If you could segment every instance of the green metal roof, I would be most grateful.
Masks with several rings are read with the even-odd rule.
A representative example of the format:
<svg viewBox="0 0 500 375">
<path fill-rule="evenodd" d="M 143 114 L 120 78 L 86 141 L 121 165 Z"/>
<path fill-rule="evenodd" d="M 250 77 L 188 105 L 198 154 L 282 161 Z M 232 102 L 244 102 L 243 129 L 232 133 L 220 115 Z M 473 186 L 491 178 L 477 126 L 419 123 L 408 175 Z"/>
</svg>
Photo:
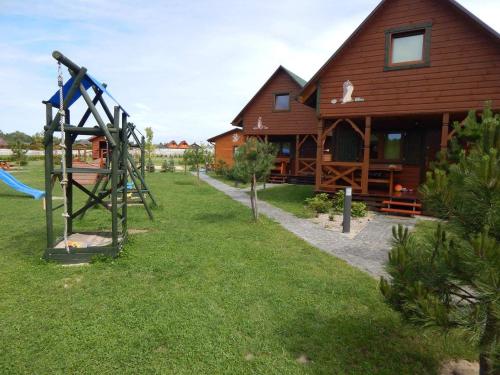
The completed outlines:
<svg viewBox="0 0 500 375">
<path fill-rule="evenodd" d="M 307 82 L 306 80 L 300 77 L 286 68 L 282 66 L 281 66 L 291 77 L 293 79 L 302 87 L 304 87 Z"/>
</svg>

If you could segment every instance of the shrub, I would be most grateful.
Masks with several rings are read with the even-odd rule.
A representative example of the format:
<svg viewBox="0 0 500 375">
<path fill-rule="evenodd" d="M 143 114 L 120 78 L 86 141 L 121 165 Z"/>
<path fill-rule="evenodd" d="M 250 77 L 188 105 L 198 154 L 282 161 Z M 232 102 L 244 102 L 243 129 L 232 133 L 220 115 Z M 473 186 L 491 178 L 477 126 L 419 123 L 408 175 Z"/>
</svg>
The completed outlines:
<svg viewBox="0 0 500 375">
<path fill-rule="evenodd" d="M 229 168 L 227 163 L 223 160 L 219 160 L 216 164 L 214 171 L 217 176 L 226 176 L 228 172 Z"/>
<path fill-rule="evenodd" d="M 167 172 L 169 166 L 168 165 L 167 159 L 163 160 L 161 167 L 161 172 Z"/>
<path fill-rule="evenodd" d="M 366 204 L 363 202 L 352 202 L 351 212 L 351 216 L 356 218 L 365 217 L 367 214 L 368 213 Z"/>
<path fill-rule="evenodd" d="M 155 172 L 155 166 L 152 160 L 150 159 L 149 159 L 146 165 L 146 170 L 149 172 Z"/>
<path fill-rule="evenodd" d="M 333 206 L 333 202 L 332 201 L 326 193 L 320 193 L 322 194 L 318 194 L 311 198 L 308 198 L 305 200 L 307 209 L 308 209 L 316 213 L 326 213 L 330 211 L 328 210 L 331 210 Z"/>
<path fill-rule="evenodd" d="M 330 220 L 333 220 L 333 216 L 342 214 L 343 212 L 345 193 L 343 190 L 338 190 L 335 194 L 332 200 L 333 204 L 332 208 L 330 212 Z M 366 216 L 368 212 L 366 204 L 364 202 L 360 202 L 354 201 L 351 206 L 351 216 L 357 218 Z"/>
</svg>

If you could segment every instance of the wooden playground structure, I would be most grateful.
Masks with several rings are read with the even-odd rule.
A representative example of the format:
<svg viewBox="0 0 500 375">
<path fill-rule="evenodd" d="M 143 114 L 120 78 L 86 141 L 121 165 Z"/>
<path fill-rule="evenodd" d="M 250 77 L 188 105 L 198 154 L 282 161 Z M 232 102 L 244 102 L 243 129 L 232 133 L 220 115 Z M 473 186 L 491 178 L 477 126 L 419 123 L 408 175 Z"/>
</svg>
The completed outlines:
<svg viewBox="0 0 500 375">
<path fill-rule="evenodd" d="M 87 68 L 79 66 L 59 52 L 55 50 L 52 55 L 57 60 L 59 68 L 58 91 L 48 100 L 43 102 L 46 107 L 46 122 L 44 139 L 45 151 L 45 178 L 47 245 L 44 258 L 69 263 L 87 262 L 96 255 L 115 256 L 120 252 L 127 238 L 127 205 L 132 194 L 137 196 L 152 220 L 153 216 L 147 198 L 151 199 L 151 205 L 156 205 L 156 201 L 145 180 L 144 167 L 144 140 L 140 140 L 136 133 L 137 129 L 128 122 L 129 115 L 111 95 L 104 84 L 87 74 Z M 78 136 L 88 136 L 103 137 L 107 151 L 99 165 L 91 165 L 83 168 L 74 163 L 73 150 Z M 97 206 L 101 206 L 111 213 L 111 230 L 106 232 L 101 231 L 85 232 L 76 230 L 76 219 L 82 218 L 88 210 Z M 82 97 L 87 108 L 77 125 L 70 124 L 70 107 Z M 61 168 L 56 168 L 54 161 L 54 132 L 60 132 L 62 153 Z M 54 233 L 54 211 L 63 208 L 64 234 L 57 238 Z M 54 207 L 52 191 L 56 180 L 60 180 L 63 191 L 63 203 Z M 85 186 L 74 177 L 89 174 L 97 177 L 92 188 Z M 86 204 L 79 208 L 75 208 L 74 193 L 76 189 L 87 196 Z M 129 148 L 141 148 L 141 162 L 139 167 L 129 152 Z M 71 78 L 64 84 L 61 69 L 62 65 L 68 68 Z M 85 126 L 91 114 L 98 126 Z M 105 97 L 116 104 L 112 112 L 105 101 Z M 105 123 L 101 115 L 102 111 L 110 123 Z M 91 98 L 87 90 L 93 91 L 95 97 Z M 100 104 L 100 112 L 96 105 Z M 54 117 L 54 107 L 57 111 Z"/>
</svg>

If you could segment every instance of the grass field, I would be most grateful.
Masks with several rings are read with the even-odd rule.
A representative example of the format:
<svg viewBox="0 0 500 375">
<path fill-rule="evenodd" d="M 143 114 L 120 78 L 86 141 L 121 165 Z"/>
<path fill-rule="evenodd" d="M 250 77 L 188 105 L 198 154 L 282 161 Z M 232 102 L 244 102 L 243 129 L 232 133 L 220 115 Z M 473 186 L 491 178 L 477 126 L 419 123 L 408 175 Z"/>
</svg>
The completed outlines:
<svg viewBox="0 0 500 375">
<path fill-rule="evenodd" d="M 272 204 L 299 217 L 306 218 L 313 216 L 312 212 L 305 208 L 305 199 L 314 196 L 314 186 L 310 185 L 280 185 L 259 192 L 259 198 Z"/>
<path fill-rule="evenodd" d="M 204 184 L 198 186 L 191 175 L 154 173 L 148 179 L 161 205 L 154 213 L 156 220 L 150 223 L 142 208 L 130 208 L 129 228 L 148 229 L 148 233 L 131 235 L 123 256 L 113 261 L 99 262 L 84 267 L 65 267 L 40 260 L 44 247 L 45 236 L 44 213 L 41 202 L 20 195 L 0 183 L 0 287 L 0 373 L 13 374 L 29 373 L 148 374 L 152 373 L 201 374 L 434 374 L 441 360 L 449 358 L 472 358 L 475 354 L 467 349 L 459 338 L 443 337 L 405 325 L 381 300 L 375 280 L 341 261 L 313 248 L 267 219 L 253 225 L 249 210 Z M 16 177 L 34 187 L 43 188 L 41 163 L 31 163 L 27 171 L 15 173 Z M 96 221 L 101 229 L 109 225 L 107 212 L 96 208 L 80 223 L 83 229 Z"/>
</svg>

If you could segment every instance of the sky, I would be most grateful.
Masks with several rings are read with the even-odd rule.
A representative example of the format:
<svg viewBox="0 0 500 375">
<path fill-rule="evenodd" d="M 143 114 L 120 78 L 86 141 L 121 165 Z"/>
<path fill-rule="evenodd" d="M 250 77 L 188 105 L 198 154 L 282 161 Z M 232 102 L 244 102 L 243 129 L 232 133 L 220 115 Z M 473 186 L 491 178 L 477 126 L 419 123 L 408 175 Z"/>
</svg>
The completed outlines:
<svg viewBox="0 0 500 375">
<path fill-rule="evenodd" d="M 50 54 L 57 49 L 81 66 L 87 67 L 90 74 L 107 83 L 110 91 L 131 116 L 130 120 L 142 129 L 150 125 L 155 133 L 154 143 L 183 140 L 201 142 L 212 136 L 231 129 L 231 121 L 280 64 L 307 80 L 313 75 L 373 9 L 379 0 L 311 0 L 307 1 L 287 0 L 213 0 L 151 0 L 143 2 L 135 0 L 45 0 L 0 0 L 0 130 L 7 132 L 18 130 L 31 134 L 42 131 L 46 112 L 41 102 L 49 98 L 57 89 L 57 64 Z M 500 32 L 500 0 L 460 0 L 459 2 L 496 30 Z M 73 119 L 81 108 L 75 108 Z"/>
</svg>

